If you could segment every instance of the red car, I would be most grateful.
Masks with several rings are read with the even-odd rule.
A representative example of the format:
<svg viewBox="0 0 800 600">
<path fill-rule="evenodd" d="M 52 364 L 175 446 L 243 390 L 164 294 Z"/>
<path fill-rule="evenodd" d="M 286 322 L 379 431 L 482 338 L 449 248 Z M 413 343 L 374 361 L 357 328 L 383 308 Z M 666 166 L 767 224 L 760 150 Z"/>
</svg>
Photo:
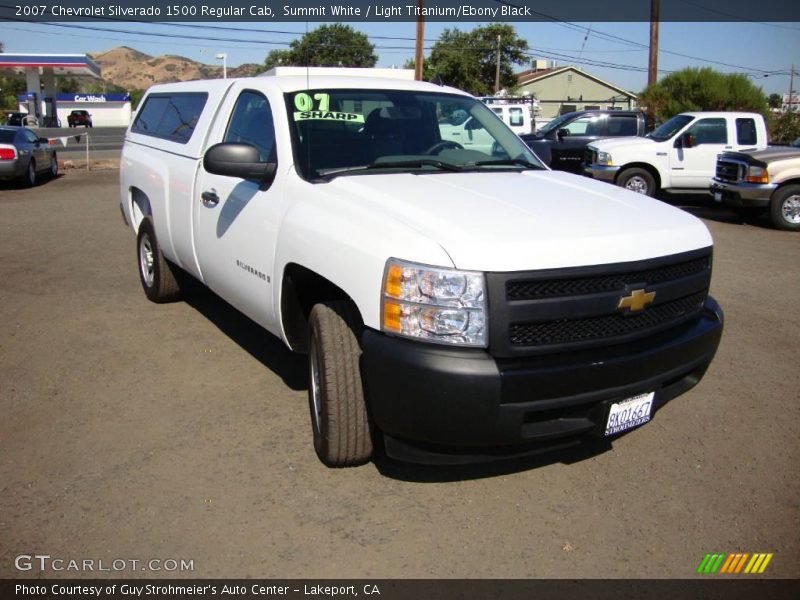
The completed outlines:
<svg viewBox="0 0 800 600">
<path fill-rule="evenodd" d="M 84 110 L 73 110 L 67 117 L 69 128 L 76 127 L 80 125 L 90 128 L 94 125 L 92 125 L 91 115 L 88 111 Z"/>
</svg>

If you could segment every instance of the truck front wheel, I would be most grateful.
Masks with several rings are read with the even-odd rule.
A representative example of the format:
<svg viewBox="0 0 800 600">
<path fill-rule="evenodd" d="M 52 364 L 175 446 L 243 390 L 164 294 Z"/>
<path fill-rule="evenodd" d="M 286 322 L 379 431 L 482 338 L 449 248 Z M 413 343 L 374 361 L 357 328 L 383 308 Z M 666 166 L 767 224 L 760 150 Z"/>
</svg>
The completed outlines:
<svg viewBox="0 0 800 600">
<path fill-rule="evenodd" d="M 173 271 L 174 267 L 166 260 L 161 251 L 157 241 L 153 224 L 150 217 L 145 217 L 140 224 L 137 240 L 137 253 L 139 268 L 140 280 L 145 293 L 148 299 L 156 303 L 164 303 L 176 300 L 180 292 L 179 285 Z"/>
<path fill-rule="evenodd" d="M 647 170 L 639 168 L 628 168 L 621 172 L 617 180 L 618 185 L 626 189 L 652 197 L 656 194 L 656 185 L 655 178 Z"/>
<path fill-rule="evenodd" d="M 362 464 L 370 459 L 373 449 L 369 422 L 359 364 L 361 350 L 358 335 L 361 324 L 356 308 L 351 301 L 330 301 L 317 304 L 311 310 L 309 321 L 309 402 L 315 451 L 322 462 L 330 467 L 344 467 Z"/>
<path fill-rule="evenodd" d="M 800 185 L 790 185 L 777 189 L 773 194 L 770 204 L 770 215 L 771 221 L 776 228 L 784 230 L 795 231 L 800 231 Z"/>
</svg>

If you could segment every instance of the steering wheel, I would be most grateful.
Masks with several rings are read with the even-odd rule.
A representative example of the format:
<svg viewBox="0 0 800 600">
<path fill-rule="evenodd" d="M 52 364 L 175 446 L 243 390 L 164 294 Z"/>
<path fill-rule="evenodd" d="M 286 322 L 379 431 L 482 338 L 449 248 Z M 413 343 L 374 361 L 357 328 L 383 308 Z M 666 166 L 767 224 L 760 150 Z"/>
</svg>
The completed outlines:
<svg viewBox="0 0 800 600">
<path fill-rule="evenodd" d="M 424 154 L 430 155 L 437 154 L 443 150 L 448 148 L 457 149 L 463 149 L 462 145 L 454 141 L 448 140 L 444 140 L 436 143 L 425 151 Z"/>
</svg>

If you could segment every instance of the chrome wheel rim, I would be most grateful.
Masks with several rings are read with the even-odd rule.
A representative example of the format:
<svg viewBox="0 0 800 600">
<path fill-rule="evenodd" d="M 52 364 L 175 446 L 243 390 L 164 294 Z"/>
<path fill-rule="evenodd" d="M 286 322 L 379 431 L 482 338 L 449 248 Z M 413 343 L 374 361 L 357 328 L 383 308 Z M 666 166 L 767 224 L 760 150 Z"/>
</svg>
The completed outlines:
<svg viewBox="0 0 800 600">
<path fill-rule="evenodd" d="M 144 235 L 142 239 L 139 250 L 140 268 L 143 279 L 147 287 L 152 287 L 154 280 L 154 261 L 152 245 L 148 236 Z"/>
<path fill-rule="evenodd" d="M 321 432 L 322 407 L 321 396 L 321 379 L 320 375 L 316 349 L 316 342 L 312 336 L 311 342 L 311 346 L 309 350 L 310 377 L 312 408 L 313 411 L 312 418 L 314 428 L 317 433 Z"/>
<path fill-rule="evenodd" d="M 800 224 L 800 195 L 795 194 L 785 199 L 782 205 L 782 215 L 785 221 L 792 224 Z"/>
<path fill-rule="evenodd" d="M 625 184 L 625 188 L 631 191 L 647 195 L 648 191 L 648 185 L 646 180 L 642 176 L 635 175 L 628 179 Z"/>
<path fill-rule="evenodd" d="M 58 171 L 58 167 L 57 158 L 55 154 L 52 157 L 51 162 L 51 166 L 50 171 L 52 176 L 54 177 L 57 175 Z"/>
</svg>

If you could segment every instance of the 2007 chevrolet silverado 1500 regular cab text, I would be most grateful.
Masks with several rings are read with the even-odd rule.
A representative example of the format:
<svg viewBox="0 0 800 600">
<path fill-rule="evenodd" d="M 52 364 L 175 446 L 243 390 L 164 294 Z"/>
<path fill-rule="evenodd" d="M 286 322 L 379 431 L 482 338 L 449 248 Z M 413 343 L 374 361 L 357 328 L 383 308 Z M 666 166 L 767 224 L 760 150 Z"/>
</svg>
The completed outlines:
<svg viewBox="0 0 800 600">
<path fill-rule="evenodd" d="M 715 353 L 722 333 L 722 311 L 709 294 L 713 241 L 702 221 L 666 204 L 576 175 L 550 171 L 488 107 L 460 90 L 409 80 L 390 71 L 280 68 L 264 77 L 157 85 L 148 91 L 126 136 L 121 161 L 121 210 L 136 234 L 140 278 L 148 299 L 160 303 L 178 298 L 182 269 L 295 350 L 309 355 L 309 402 L 315 451 L 327 466 L 345 466 L 368 462 L 377 443 L 388 456 L 420 462 L 462 462 L 529 453 L 617 435 L 647 422 L 665 403 L 698 383 Z M 467 111 L 495 140 L 481 151 L 441 138 L 441 125 L 455 110 Z"/>
<path fill-rule="evenodd" d="M 594 178 L 616 184 L 629 190 L 652 196 L 660 190 L 677 191 L 700 191 L 707 193 L 710 180 L 714 176 L 717 155 L 725 151 L 753 150 L 766 147 L 768 142 L 766 126 L 763 116 L 756 113 L 726 112 L 695 112 L 676 115 L 646 136 L 600 140 L 587 146 L 584 173 Z"/>
</svg>

